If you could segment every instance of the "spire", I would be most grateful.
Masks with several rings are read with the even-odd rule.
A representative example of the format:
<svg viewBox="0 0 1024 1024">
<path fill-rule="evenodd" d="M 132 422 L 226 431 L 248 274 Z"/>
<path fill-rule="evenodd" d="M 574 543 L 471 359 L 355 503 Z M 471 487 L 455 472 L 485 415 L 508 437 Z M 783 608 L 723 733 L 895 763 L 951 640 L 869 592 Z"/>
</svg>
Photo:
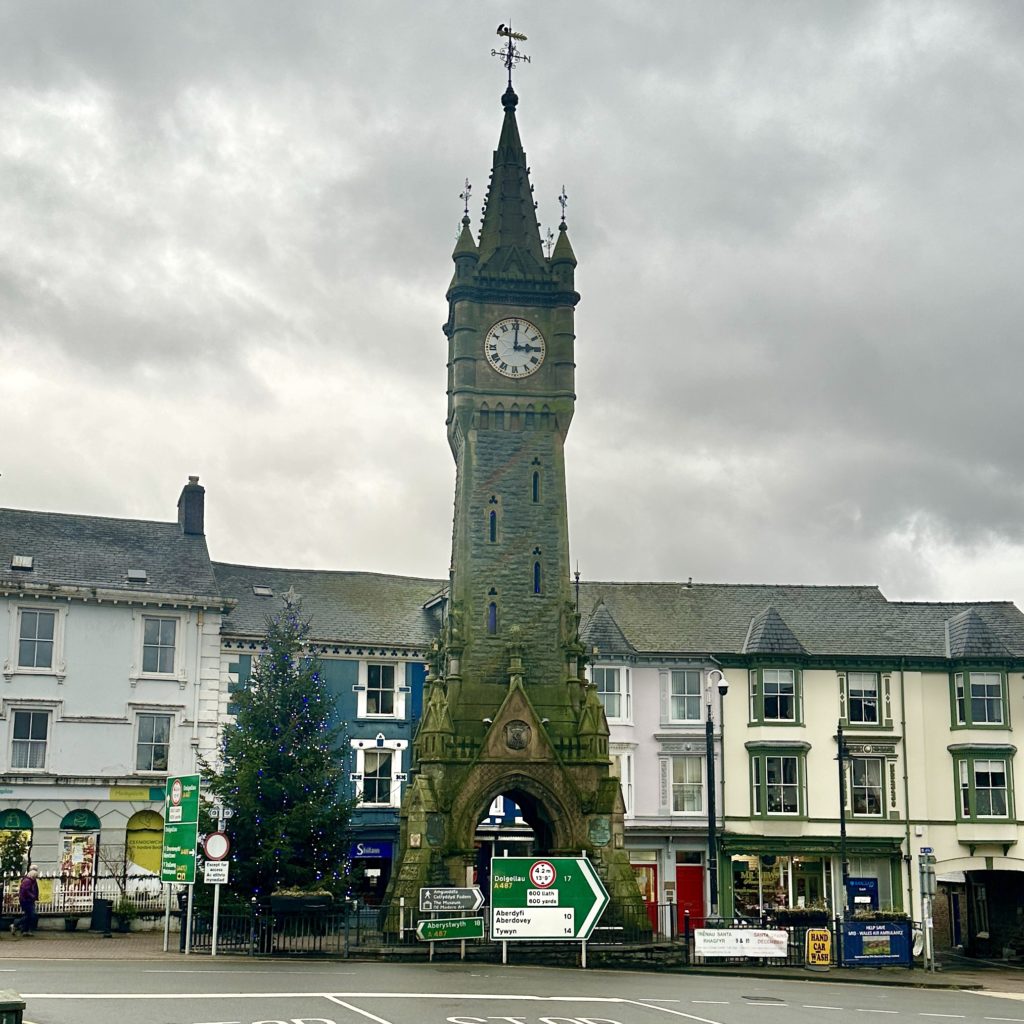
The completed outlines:
<svg viewBox="0 0 1024 1024">
<path fill-rule="evenodd" d="M 544 259 L 527 163 L 520 138 L 515 113 L 518 99 L 510 84 L 501 98 L 505 113 L 497 149 L 494 153 L 491 176 L 486 199 L 479 248 L 481 269 L 499 273 L 516 270 L 524 276 L 542 273 Z"/>
</svg>

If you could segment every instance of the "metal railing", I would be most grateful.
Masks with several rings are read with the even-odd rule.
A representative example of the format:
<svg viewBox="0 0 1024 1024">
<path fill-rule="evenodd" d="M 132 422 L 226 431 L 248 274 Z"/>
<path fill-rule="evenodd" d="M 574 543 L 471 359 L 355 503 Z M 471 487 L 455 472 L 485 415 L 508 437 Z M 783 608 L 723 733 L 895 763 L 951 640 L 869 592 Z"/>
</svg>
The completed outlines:
<svg viewBox="0 0 1024 1024">
<path fill-rule="evenodd" d="M 40 874 L 38 881 L 40 898 L 35 911 L 41 916 L 85 917 L 91 915 L 96 899 L 111 900 L 115 906 L 130 906 L 132 916 L 157 915 L 163 913 L 165 898 L 163 886 L 156 875 L 141 873 L 90 876 L 86 878 L 56 873 Z M 3 894 L 0 910 L 4 916 L 20 914 L 18 891 L 23 874 L 17 873 L 0 875 L 0 890 Z"/>
</svg>

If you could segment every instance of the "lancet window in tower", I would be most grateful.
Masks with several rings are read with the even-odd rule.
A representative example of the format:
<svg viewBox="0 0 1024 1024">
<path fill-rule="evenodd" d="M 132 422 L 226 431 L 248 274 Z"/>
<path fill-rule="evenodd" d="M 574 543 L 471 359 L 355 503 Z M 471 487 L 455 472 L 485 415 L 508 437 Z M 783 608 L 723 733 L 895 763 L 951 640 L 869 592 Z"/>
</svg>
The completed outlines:
<svg viewBox="0 0 1024 1024">
<path fill-rule="evenodd" d="M 498 630 L 498 611 L 496 601 L 491 600 L 488 604 L 487 609 L 487 616 L 486 627 L 488 635 L 496 635 Z"/>
<path fill-rule="evenodd" d="M 498 430 L 504 430 L 504 410 L 503 405 L 499 403 L 494 410 L 494 428 Z"/>
<path fill-rule="evenodd" d="M 493 510 L 489 512 L 488 521 L 488 538 L 490 543 L 495 543 L 497 539 L 497 512 Z"/>
<path fill-rule="evenodd" d="M 489 408 L 486 402 L 481 403 L 479 411 L 479 429 L 489 429 L 490 425 L 490 413 Z"/>
<path fill-rule="evenodd" d="M 533 572 L 533 593 L 539 595 L 542 591 L 542 572 L 540 563 L 539 561 L 534 563 Z"/>
<path fill-rule="evenodd" d="M 513 404 L 510 411 L 510 429 L 514 431 L 519 430 L 521 421 L 520 416 L 520 412 L 518 404 Z"/>
<path fill-rule="evenodd" d="M 534 406 L 531 404 L 527 406 L 525 414 L 525 425 L 526 429 L 533 429 L 535 425 L 535 413 Z"/>
<path fill-rule="evenodd" d="M 541 481 L 539 471 L 534 471 L 532 478 L 532 501 L 539 504 L 541 496 Z"/>
</svg>

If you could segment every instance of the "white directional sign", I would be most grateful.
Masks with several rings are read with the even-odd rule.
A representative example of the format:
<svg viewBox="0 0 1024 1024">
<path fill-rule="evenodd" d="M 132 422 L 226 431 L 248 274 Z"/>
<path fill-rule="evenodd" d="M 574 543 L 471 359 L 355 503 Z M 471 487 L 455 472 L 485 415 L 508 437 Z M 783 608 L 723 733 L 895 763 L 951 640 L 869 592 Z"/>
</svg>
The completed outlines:
<svg viewBox="0 0 1024 1024">
<path fill-rule="evenodd" d="M 609 896 L 594 867 L 586 858 L 494 858 L 491 863 L 491 938 L 495 940 L 588 939 L 609 901 Z"/>
<path fill-rule="evenodd" d="M 421 888 L 419 892 L 419 911 L 451 913 L 460 912 L 475 912 L 483 906 L 484 898 L 480 887 L 433 887 Z"/>
</svg>

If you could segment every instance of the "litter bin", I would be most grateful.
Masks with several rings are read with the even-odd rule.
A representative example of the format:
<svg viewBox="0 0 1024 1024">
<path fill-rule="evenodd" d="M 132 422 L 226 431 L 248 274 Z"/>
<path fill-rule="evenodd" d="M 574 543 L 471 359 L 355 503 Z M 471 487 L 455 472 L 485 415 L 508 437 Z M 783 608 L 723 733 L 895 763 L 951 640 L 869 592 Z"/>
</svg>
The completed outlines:
<svg viewBox="0 0 1024 1024">
<path fill-rule="evenodd" d="M 113 900 L 108 899 L 96 898 L 93 902 L 93 908 L 91 917 L 90 930 L 102 931 L 105 934 L 109 935 L 111 931 Z"/>
<path fill-rule="evenodd" d="M 0 1024 L 23 1024 L 23 1014 L 26 1004 L 14 990 L 0 990 Z"/>
</svg>

